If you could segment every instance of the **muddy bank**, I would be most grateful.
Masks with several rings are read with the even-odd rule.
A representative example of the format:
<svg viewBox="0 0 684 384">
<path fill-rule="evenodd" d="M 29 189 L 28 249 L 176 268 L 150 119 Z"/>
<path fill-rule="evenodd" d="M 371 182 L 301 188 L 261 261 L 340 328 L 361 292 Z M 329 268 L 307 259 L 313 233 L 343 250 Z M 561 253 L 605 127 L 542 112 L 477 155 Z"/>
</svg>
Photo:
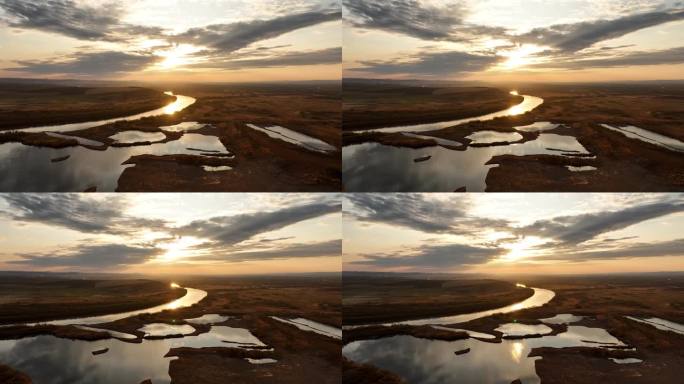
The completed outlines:
<svg viewBox="0 0 684 384">
<path fill-rule="evenodd" d="M 342 374 L 342 384 L 407 384 L 404 380 L 397 375 L 385 370 L 380 369 L 374 366 L 367 364 L 360 364 L 347 359 L 343 357 Z"/>
<path fill-rule="evenodd" d="M 359 340 L 377 339 L 387 337 L 402 335 L 406 335 L 426 339 L 450 341 L 461 340 L 469 338 L 468 333 L 461 331 L 451 331 L 439 329 L 426 325 L 420 326 L 402 325 L 382 326 L 378 325 L 351 329 L 345 329 L 343 336 L 344 345 Z"/>
<path fill-rule="evenodd" d="M 13 369 L 10 367 L 0 364 L 0 382 L 4 384 L 32 384 L 32 380 L 28 376 L 23 373 Z"/>
</svg>

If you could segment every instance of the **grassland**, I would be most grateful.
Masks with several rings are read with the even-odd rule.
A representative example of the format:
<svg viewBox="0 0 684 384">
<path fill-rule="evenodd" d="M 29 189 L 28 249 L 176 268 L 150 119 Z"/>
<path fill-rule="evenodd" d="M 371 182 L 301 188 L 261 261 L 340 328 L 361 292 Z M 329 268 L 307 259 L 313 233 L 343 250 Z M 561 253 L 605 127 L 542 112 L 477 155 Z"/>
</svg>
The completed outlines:
<svg viewBox="0 0 684 384">
<path fill-rule="evenodd" d="M 135 310 L 170 302 L 184 295 L 185 289 L 172 289 L 168 283 L 149 280 L 88 280 L 47 277 L 22 277 L 3 276 L 0 280 L 0 324 L 7 324 L 53 320 L 76 317 L 93 316 Z"/>
<path fill-rule="evenodd" d="M 528 324 L 540 324 L 539 319 L 551 317 L 559 314 L 572 314 L 586 317 L 573 325 L 603 328 L 630 347 L 626 349 L 602 350 L 582 347 L 557 349 L 553 348 L 534 348 L 529 356 L 541 356 L 535 363 L 537 373 L 543 383 L 574 383 L 581 384 L 598 383 L 676 383 L 680 381 L 680 368 L 684 363 L 684 336 L 630 320 L 624 316 L 656 317 L 684 324 L 684 273 L 656 274 L 599 275 L 583 276 L 520 276 L 509 282 L 522 281 L 531 286 L 553 290 L 557 294 L 549 303 L 541 307 L 490 316 L 455 325 L 455 328 L 484 332 L 497 336 L 491 342 L 500 342 L 502 334 L 494 330 L 501 324 L 513 322 Z M 344 380 L 361 377 L 357 383 L 371 382 L 363 377 L 377 378 L 390 383 L 401 381 L 390 372 L 381 371 L 372 366 L 347 362 L 344 366 Z M 622 358 L 630 357 L 644 360 L 638 364 L 616 364 L 607 357 Z M 562 332 L 565 326 L 552 325 L 553 335 Z M 377 333 L 381 335 L 390 331 L 382 328 Z M 411 330 L 402 330 L 402 334 L 411 334 Z M 401 300 L 401 295 L 397 294 L 395 300 Z M 477 301 L 479 297 L 469 296 Z"/>
<path fill-rule="evenodd" d="M 370 275 L 344 275 L 343 288 L 344 324 L 349 325 L 380 323 L 461 314 L 491 309 L 513 304 L 532 296 L 533 290 L 526 288 L 517 288 L 513 283 L 484 279 L 461 280 L 427 279 Z"/>
<path fill-rule="evenodd" d="M 458 87 L 380 83 L 345 81 L 343 89 L 343 130 L 356 130 L 452 120 L 495 112 L 520 103 L 523 97 L 511 95 L 508 91 L 490 87 Z"/>
<path fill-rule="evenodd" d="M 143 334 L 137 330 L 145 324 L 160 322 L 171 324 L 185 324 L 185 319 L 198 317 L 207 314 L 220 314 L 230 316 L 229 320 L 220 324 L 247 329 L 273 350 L 246 350 L 235 348 L 173 348 L 167 354 L 178 358 L 170 361 L 169 372 L 174 384 L 222 384 L 227 382 L 244 383 L 280 383 L 291 384 L 307 382 L 328 383 L 341 383 L 341 341 L 315 333 L 302 331 L 293 326 L 274 320 L 271 316 L 290 318 L 301 317 L 337 327 L 341 327 L 341 284 L 339 276 L 330 274 L 300 276 L 193 277 L 173 276 L 174 280 L 185 286 L 206 290 L 209 295 L 197 304 L 190 307 L 147 315 L 141 315 L 95 326 L 137 335 L 139 339 L 131 342 L 140 342 Z M 277 359 L 277 364 L 251 364 L 243 359 L 247 357 Z M 109 336 L 98 331 L 72 338 L 90 340 Z M 196 334 L 208 332 L 210 327 L 205 325 L 193 325 L 197 330 Z M 56 334 L 61 337 L 70 337 L 55 330 L 40 330 L 50 334 Z M 20 336 L 21 329 L 15 329 L 16 337 Z"/>
<path fill-rule="evenodd" d="M 174 93 L 193 97 L 198 100 L 187 108 L 174 114 L 143 118 L 135 121 L 121 121 L 68 134 L 103 142 L 104 146 L 96 149 L 103 150 L 115 145 L 109 137 L 118 132 L 129 130 L 148 132 L 162 132 L 159 127 L 192 121 L 207 124 L 207 128 L 191 133 L 215 135 L 231 153 L 236 154 L 234 159 L 189 155 L 144 155 L 130 158 L 125 163 L 136 165 L 126 169 L 119 179 L 118 190 L 124 192 L 177 191 L 241 191 L 245 192 L 294 191 L 339 191 L 341 187 L 340 135 L 341 117 L 341 91 L 339 83 L 329 82 L 312 83 L 252 84 L 213 84 L 173 85 Z M 314 152 L 297 145 L 269 137 L 265 134 L 247 127 L 249 123 L 261 126 L 278 125 L 323 141 L 338 149 L 327 153 Z M 53 138 L 44 134 L 8 131 L 5 135 L 0 134 L 0 142 L 20 142 L 26 145 L 60 148 L 78 145 L 74 140 Z M 89 104 L 93 111 L 101 109 L 126 110 L 125 115 L 141 112 L 129 105 L 127 93 L 111 94 L 107 97 L 115 98 L 98 107 Z M 32 125 L 31 113 L 23 111 L 8 91 L 5 109 L 14 113 L 14 127 Z M 55 96 L 56 90 L 43 95 L 35 90 L 22 100 L 36 104 L 31 108 L 44 108 L 40 101 L 44 98 L 68 101 L 68 97 Z M 205 172 L 201 165 L 215 166 L 226 165 L 233 167 L 230 172 Z M 160 95 L 170 85 L 158 84 L 144 91 Z M 165 133 L 167 140 L 177 140 L 181 134 L 171 132 Z M 79 121 L 76 112 L 68 122 Z"/>
<path fill-rule="evenodd" d="M 8 130 L 35 126 L 52 125 L 100 120 L 117 117 L 131 115 L 156 109 L 173 102 L 174 98 L 156 90 L 147 88 L 118 86 L 113 87 L 73 86 L 38 83 L 27 84 L 0 82 L 0 130 Z"/>
</svg>

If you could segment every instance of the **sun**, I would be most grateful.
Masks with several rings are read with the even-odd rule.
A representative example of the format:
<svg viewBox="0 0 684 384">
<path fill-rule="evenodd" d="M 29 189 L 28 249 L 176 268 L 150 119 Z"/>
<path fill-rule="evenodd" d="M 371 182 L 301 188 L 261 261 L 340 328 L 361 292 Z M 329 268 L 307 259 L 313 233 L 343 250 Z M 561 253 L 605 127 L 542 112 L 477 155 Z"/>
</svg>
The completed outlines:
<svg viewBox="0 0 684 384">
<path fill-rule="evenodd" d="M 200 49 L 188 44 L 180 44 L 168 49 L 166 49 L 155 52 L 157 56 L 163 58 L 156 66 L 158 69 L 167 70 L 175 69 L 186 66 L 193 63 L 195 60 L 191 55 Z"/>
<path fill-rule="evenodd" d="M 530 44 L 526 44 L 515 47 L 515 49 L 504 52 L 502 54 L 506 59 L 500 66 L 504 69 L 511 70 L 521 68 L 529 65 L 535 62 L 534 54 L 543 51 L 543 48 L 539 46 Z"/>
<path fill-rule="evenodd" d="M 546 242 L 542 239 L 534 236 L 527 236 L 515 242 L 505 244 L 504 247 L 508 249 L 508 253 L 502 256 L 501 260 L 507 262 L 514 262 L 526 259 L 532 257 L 535 251 L 534 248 Z"/>
<path fill-rule="evenodd" d="M 168 263 L 178 261 L 186 258 L 192 255 L 194 246 L 203 243 L 199 239 L 192 237 L 181 237 L 160 245 L 159 247 L 166 251 L 159 257 L 159 261 Z"/>
</svg>

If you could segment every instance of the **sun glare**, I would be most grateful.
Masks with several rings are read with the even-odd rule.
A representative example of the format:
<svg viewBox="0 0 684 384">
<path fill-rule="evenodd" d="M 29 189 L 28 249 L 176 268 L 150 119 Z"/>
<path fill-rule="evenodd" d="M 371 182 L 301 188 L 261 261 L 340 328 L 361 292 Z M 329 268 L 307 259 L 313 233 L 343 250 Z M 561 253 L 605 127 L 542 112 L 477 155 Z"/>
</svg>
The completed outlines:
<svg viewBox="0 0 684 384">
<path fill-rule="evenodd" d="M 534 54 L 543 51 L 543 48 L 535 45 L 526 44 L 516 47 L 518 48 L 502 53 L 502 55 L 507 58 L 501 65 L 502 70 L 503 69 L 511 70 L 521 68 L 533 63 L 535 60 Z"/>
<path fill-rule="evenodd" d="M 539 245 L 544 243 L 545 241 L 537 237 L 533 236 L 528 236 L 516 242 L 505 244 L 504 247 L 508 249 L 508 253 L 502 257 L 502 261 L 512 262 L 517 261 L 528 258 L 532 255 L 534 248 Z"/>
<path fill-rule="evenodd" d="M 185 66 L 194 62 L 192 54 L 198 51 L 199 48 L 186 44 L 182 44 L 173 47 L 173 48 L 157 51 L 156 54 L 164 59 L 157 64 L 157 69 L 166 70 L 176 69 Z"/>
<path fill-rule="evenodd" d="M 186 258 L 192 253 L 192 247 L 201 243 L 202 242 L 193 237 L 182 237 L 160 245 L 160 247 L 166 251 L 159 258 L 158 260 L 166 263 L 173 262 Z"/>
</svg>

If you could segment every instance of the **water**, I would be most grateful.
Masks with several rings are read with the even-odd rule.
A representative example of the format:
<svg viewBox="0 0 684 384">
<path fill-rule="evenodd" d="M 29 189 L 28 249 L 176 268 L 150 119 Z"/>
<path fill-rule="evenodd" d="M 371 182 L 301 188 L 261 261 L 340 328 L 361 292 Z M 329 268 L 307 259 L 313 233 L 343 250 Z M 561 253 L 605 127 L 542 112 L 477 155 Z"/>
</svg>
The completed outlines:
<svg viewBox="0 0 684 384">
<path fill-rule="evenodd" d="M 506 142 L 508 143 L 518 141 L 524 138 L 522 135 L 516 132 L 509 132 L 487 131 L 477 131 L 470 135 L 466 137 L 466 138 L 471 140 L 471 144 L 487 144 L 501 142 Z"/>
<path fill-rule="evenodd" d="M 158 313 L 167 310 L 172 310 L 191 306 L 201 301 L 207 296 L 207 292 L 202 290 L 191 288 L 186 288 L 186 293 L 183 297 L 168 303 L 144 309 L 119 313 L 99 316 L 84 317 L 43 322 L 28 324 L 29 325 L 41 324 L 64 325 L 78 324 L 81 325 L 88 325 L 106 323 L 142 314 L 149 314 Z"/>
<path fill-rule="evenodd" d="M 609 358 L 614 362 L 620 364 L 632 364 L 639 363 L 643 362 L 643 360 L 635 358 L 626 358 L 622 359 L 614 358 Z"/>
<path fill-rule="evenodd" d="M 206 314 L 200 317 L 189 319 L 185 319 L 186 322 L 193 324 L 207 324 L 211 325 L 219 323 L 226 321 L 231 318 L 228 316 L 224 316 L 216 314 Z"/>
<path fill-rule="evenodd" d="M 567 169 L 573 172 L 584 172 L 597 170 L 597 168 L 592 166 L 566 166 Z"/>
<path fill-rule="evenodd" d="M 63 132 L 76 131 L 104 125 L 120 121 L 132 121 L 147 117 L 166 115 L 170 115 L 180 111 L 195 103 L 196 99 L 188 96 L 176 95 L 176 100 L 164 107 L 146 112 L 128 116 L 88 122 L 33 127 L 21 129 L 17 129 L 18 131 L 31 132 Z M 166 94 L 173 95 L 171 92 L 165 92 Z"/>
<path fill-rule="evenodd" d="M 400 132 L 424 132 L 442 129 L 449 127 L 463 124 L 474 121 L 483 121 L 492 120 L 499 117 L 511 116 L 523 114 L 534 109 L 543 103 L 543 99 L 538 97 L 527 95 L 522 95 L 524 99 L 520 104 L 494 113 L 478 116 L 461 119 L 432 123 L 408 125 L 389 127 L 367 130 L 361 130 L 357 132 L 372 132 L 372 131 L 389 133 Z"/>
<path fill-rule="evenodd" d="M 152 143 L 162 141 L 166 139 L 166 135 L 161 132 L 153 132 L 131 131 L 123 131 L 109 137 L 111 139 L 118 143 L 124 143 L 128 144 L 135 143 L 150 142 Z"/>
<path fill-rule="evenodd" d="M 161 336 L 178 335 L 188 335 L 193 333 L 197 330 L 191 326 L 186 324 L 180 325 L 173 325 L 162 323 L 152 323 L 148 324 L 137 330 L 144 333 L 145 337 L 150 336 L 157 337 Z"/>
<path fill-rule="evenodd" d="M 496 337 L 495 335 L 463 329 L 453 328 L 442 326 L 436 325 L 432 325 L 431 327 L 436 329 L 449 331 L 456 332 L 463 332 L 467 333 L 470 337 L 474 338 L 487 339 L 495 339 Z"/>
<path fill-rule="evenodd" d="M 405 136 L 428 140 L 434 140 L 438 145 L 447 146 L 457 147 L 461 147 L 463 144 L 457 141 L 445 139 L 437 137 L 430 136 L 424 135 L 420 135 L 408 132 L 403 132 L 405 133 L 401 133 Z"/>
<path fill-rule="evenodd" d="M 313 332 L 327 336 L 332 338 L 341 339 L 342 337 L 342 329 L 337 328 L 302 318 L 289 319 L 285 319 L 273 316 L 271 317 L 278 321 L 292 325 L 296 327 L 301 330 L 306 331 Z"/>
<path fill-rule="evenodd" d="M 670 321 L 654 317 L 648 318 L 638 318 L 630 316 L 626 316 L 628 319 L 642 323 L 650 325 L 658 329 L 673 332 L 684 335 L 684 325 L 683 325 Z"/>
<path fill-rule="evenodd" d="M 568 324 L 580 321 L 585 317 L 583 316 L 578 316 L 571 314 L 559 314 L 549 318 L 540 319 L 541 322 L 549 324 Z"/>
<path fill-rule="evenodd" d="M 373 340 L 365 340 L 349 343 L 343 349 L 343 355 L 357 362 L 370 364 L 397 374 L 410 383 L 443 384 L 451 383 L 474 384 L 508 384 L 517 379 L 526 384 L 539 384 L 540 380 L 535 371 L 535 361 L 540 357 L 527 357 L 533 348 L 546 347 L 556 348 L 581 347 L 603 348 L 608 346 L 625 345 L 603 329 L 574 326 L 569 326 L 567 331 L 555 336 L 515 340 L 504 340 L 500 343 L 485 342 L 474 339 L 448 341 L 421 339 L 410 336 L 397 336 Z M 454 351 L 461 351 L 468 348 L 470 352 L 457 356 Z"/>
<path fill-rule="evenodd" d="M 28 146 L 18 143 L 0 144 L 0 191 L 15 192 L 80 192 L 96 185 L 98 192 L 116 191 L 119 178 L 125 169 L 134 165 L 124 165 L 123 163 L 133 156 L 148 154 L 157 156 L 175 154 L 206 155 L 230 153 L 217 137 L 198 134 L 185 134 L 180 139 L 164 143 L 122 148 L 110 147 L 105 150 L 94 150 L 79 146 L 61 149 Z M 68 159 L 54 163 L 50 160 L 69 155 Z M 194 150 L 192 148 L 202 148 L 205 152 Z"/>
<path fill-rule="evenodd" d="M 54 132 L 47 132 L 45 133 L 49 136 L 65 139 L 72 139 L 77 141 L 80 145 L 97 147 L 105 145 L 104 144 L 104 143 L 97 141 L 71 135 L 66 135 Z"/>
<path fill-rule="evenodd" d="M 280 126 L 274 126 L 262 127 L 252 124 L 247 124 L 248 127 L 266 134 L 270 137 L 273 138 L 291 143 L 305 148 L 312 151 L 327 153 L 337 150 L 335 147 L 318 139 L 302 134 Z"/>
<path fill-rule="evenodd" d="M 634 126 L 629 126 L 617 127 L 606 124 L 601 124 L 601 126 L 610 130 L 618 132 L 629 138 L 640 140 L 649 143 L 677 152 L 684 152 L 684 142 L 653 132 Z"/>
<path fill-rule="evenodd" d="M 197 130 L 203 128 L 209 124 L 204 124 L 193 121 L 191 122 L 183 122 L 175 125 L 167 126 L 163 126 L 159 127 L 160 129 L 171 132 L 187 132 Z"/>
<path fill-rule="evenodd" d="M 550 130 L 555 129 L 561 125 L 549 122 L 536 122 L 530 125 L 514 127 L 517 131 L 528 132 L 538 132 Z"/>
<path fill-rule="evenodd" d="M 553 330 L 549 327 L 543 324 L 533 325 L 517 323 L 507 323 L 500 326 L 494 330 L 502 333 L 504 337 L 509 336 L 522 336 L 538 334 L 550 334 Z"/>
<path fill-rule="evenodd" d="M 211 172 L 216 172 L 229 171 L 233 169 L 231 166 L 211 166 L 203 165 L 202 167 L 204 171 Z"/>
<path fill-rule="evenodd" d="M 112 339 L 93 342 L 62 339 L 51 336 L 41 336 L 15 340 L 0 340 L 0 362 L 28 374 L 35 384 L 106 384 L 137 383 L 150 378 L 154 384 L 167 384 L 171 381 L 168 373 L 169 363 L 173 358 L 164 357 L 171 348 L 187 347 L 192 348 L 219 347 L 229 347 L 246 348 L 265 345 L 245 329 L 215 326 L 207 333 L 196 336 L 157 340 L 144 340 L 140 343 L 130 343 Z M 93 351 L 109 348 L 105 354 L 93 355 Z M 255 364 L 266 363 L 257 360 Z"/>
<path fill-rule="evenodd" d="M 343 182 L 347 191 L 364 192 L 399 192 L 403 191 L 448 192 L 464 187 L 470 192 L 482 191 L 486 190 L 486 178 L 490 169 L 496 165 L 487 163 L 495 156 L 508 154 L 517 156 L 536 155 L 572 156 L 574 154 L 588 154 L 589 152 L 579 143 L 575 137 L 548 133 L 542 133 L 535 140 L 502 146 L 486 147 L 469 147 L 464 150 L 452 150 L 438 146 L 417 149 L 389 146 L 376 143 L 365 143 L 343 147 Z M 431 156 L 430 160 L 417 163 L 413 160 L 423 156 Z"/>
</svg>

